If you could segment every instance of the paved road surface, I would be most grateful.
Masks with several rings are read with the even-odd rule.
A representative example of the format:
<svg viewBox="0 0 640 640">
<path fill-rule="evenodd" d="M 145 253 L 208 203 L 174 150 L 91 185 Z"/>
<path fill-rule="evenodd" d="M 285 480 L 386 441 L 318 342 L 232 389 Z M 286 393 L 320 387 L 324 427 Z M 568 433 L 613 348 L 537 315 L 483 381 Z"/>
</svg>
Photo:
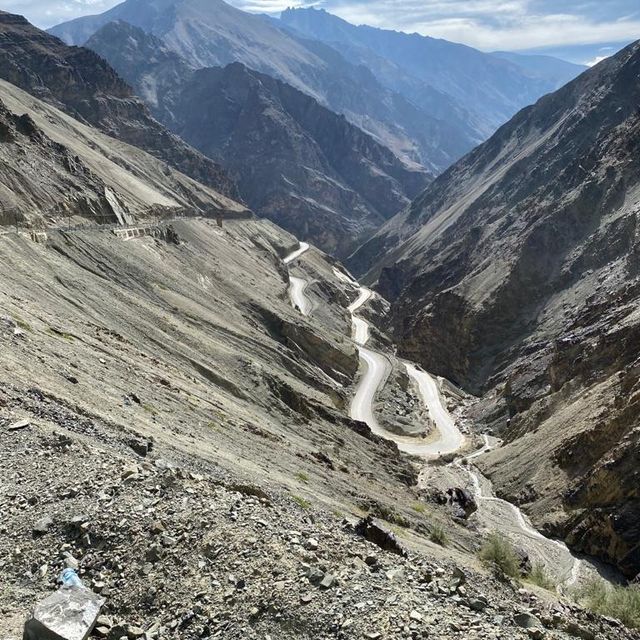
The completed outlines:
<svg viewBox="0 0 640 640">
<path fill-rule="evenodd" d="M 308 285 L 308 281 L 302 278 L 290 275 L 290 296 L 293 307 L 298 309 L 302 315 L 307 316 L 311 313 L 311 304 L 309 300 L 305 295 L 305 291 Z M 311 246 L 305 242 L 299 242 L 299 248 L 283 259 L 283 261 L 287 266 L 302 256 Z"/>
<path fill-rule="evenodd" d="M 306 289 L 308 285 L 308 281 L 302 278 L 290 276 L 290 295 L 293 307 L 298 309 L 305 316 L 309 316 L 311 309 L 311 305 L 309 300 L 305 294 Z"/>
<path fill-rule="evenodd" d="M 286 257 L 284 258 L 283 262 L 287 265 L 294 261 L 307 251 L 309 250 L 310 246 L 307 242 L 299 242 L 299 248 Z"/>
</svg>

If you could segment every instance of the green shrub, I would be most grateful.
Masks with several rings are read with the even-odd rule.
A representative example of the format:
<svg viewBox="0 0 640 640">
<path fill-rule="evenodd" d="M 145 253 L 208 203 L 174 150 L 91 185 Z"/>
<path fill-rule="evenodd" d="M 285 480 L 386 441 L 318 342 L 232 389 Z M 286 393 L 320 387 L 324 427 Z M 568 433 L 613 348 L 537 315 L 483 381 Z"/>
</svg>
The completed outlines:
<svg viewBox="0 0 640 640">
<path fill-rule="evenodd" d="M 577 597 L 586 607 L 599 614 L 618 619 L 629 628 L 640 628 L 640 590 L 636 587 L 627 587 L 609 584 L 603 580 L 597 578 L 578 591 Z"/>
<path fill-rule="evenodd" d="M 32 326 L 21 317 L 17 315 L 14 315 L 14 321 L 17 327 L 18 327 L 24 331 L 31 332 L 33 331 Z"/>
<path fill-rule="evenodd" d="M 298 472 L 295 477 L 300 481 L 306 484 L 309 482 L 309 475 L 303 472 Z"/>
<path fill-rule="evenodd" d="M 446 546 L 448 541 L 448 537 L 446 532 L 442 526 L 435 524 L 432 528 L 430 532 L 429 539 L 433 542 L 442 546 Z"/>
<path fill-rule="evenodd" d="M 504 574 L 511 577 L 516 578 L 520 576 L 520 561 L 514 549 L 507 539 L 501 534 L 495 532 L 490 534 L 480 550 L 479 556 L 483 562 L 498 569 Z"/>
<path fill-rule="evenodd" d="M 547 572 L 545 566 L 541 563 L 535 563 L 528 577 L 528 580 L 540 587 L 552 591 L 556 591 L 556 585 Z"/>
<path fill-rule="evenodd" d="M 305 499 L 304 497 L 296 495 L 293 495 L 292 498 L 301 508 L 307 510 L 311 508 L 311 502 Z"/>
<path fill-rule="evenodd" d="M 412 504 L 412 508 L 416 513 L 423 514 L 425 513 L 426 509 L 425 505 L 419 502 Z"/>
</svg>

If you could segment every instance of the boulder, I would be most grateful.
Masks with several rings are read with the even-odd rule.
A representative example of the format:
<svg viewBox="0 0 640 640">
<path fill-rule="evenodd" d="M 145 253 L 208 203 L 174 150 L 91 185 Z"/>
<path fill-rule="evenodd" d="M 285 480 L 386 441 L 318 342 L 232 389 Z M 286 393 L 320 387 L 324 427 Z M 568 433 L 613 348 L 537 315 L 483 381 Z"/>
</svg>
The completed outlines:
<svg viewBox="0 0 640 640">
<path fill-rule="evenodd" d="M 37 604 L 24 627 L 23 640 L 84 640 L 89 636 L 95 625 L 105 600 L 85 587 L 63 587 Z"/>
<path fill-rule="evenodd" d="M 407 552 L 400 544 L 393 533 L 385 529 L 375 521 L 373 517 L 369 515 L 358 522 L 355 528 L 355 532 L 384 550 L 394 553 L 403 557 L 407 557 Z"/>
<path fill-rule="evenodd" d="M 454 514 L 458 517 L 465 519 L 469 518 L 478 508 L 476 501 L 472 494 L 464 488 L 454 487 L 446 490 L 446 503 L 450 505 L 454 510 Z"/>
</svg>

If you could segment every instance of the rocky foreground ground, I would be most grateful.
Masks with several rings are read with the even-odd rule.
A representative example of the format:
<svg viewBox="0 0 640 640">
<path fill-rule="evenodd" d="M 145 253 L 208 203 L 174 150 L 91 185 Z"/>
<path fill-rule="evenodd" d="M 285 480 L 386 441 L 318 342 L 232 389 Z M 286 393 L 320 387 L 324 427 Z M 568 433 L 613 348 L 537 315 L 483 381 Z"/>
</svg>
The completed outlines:
<svg viewBox="0 0 640 640">
<path fill-rule="evenodd" d="M 207 464 L 103 423 L 98 423 L 31 390 L 17 390 L 5 385 L 1 390 L 0 449 L 3 483 L 0 495 L 0 567 L 4 576 L 0 593 L 0 637 L 7 640 L 20 637 L 23 621 L 31 606 L 54 589 L 57 576 L 65 566 L 76 567 L 83 582 L 107 600 L 93 636 L 111 638 L 372 638 L 638 638 L 611 620 L 599 619 L 568 603 L 554 603 L 550 596 L 424 553 L 386 551 L 358 534 L 355 520 L 317 508 L 304 498 L 282 490 L 265 490 L 258 484 L 246 484 L 214 464 Z M 9 431 L 17 418 L 28 415 L 29 425 Z"/>
</svg>

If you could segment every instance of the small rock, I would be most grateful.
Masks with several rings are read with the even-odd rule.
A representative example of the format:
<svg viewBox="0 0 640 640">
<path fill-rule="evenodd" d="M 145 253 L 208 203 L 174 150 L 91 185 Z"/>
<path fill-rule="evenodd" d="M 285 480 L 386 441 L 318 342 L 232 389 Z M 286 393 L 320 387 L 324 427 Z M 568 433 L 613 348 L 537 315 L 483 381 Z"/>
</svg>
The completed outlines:
<svg viewBox="0 0 640 640">
<path fill-rule="evenodd" d="M 364 561 L 368 566 L 372 567 L 377 565 L 378 563 L 378 558 L 374 555 L 370 554 L 365 557 Z"/>
<path fill-rule="evenodd" d="M 37 604 L 30 617 L 25 624 L 23 640 L 40 640 L 44 639 L 59 640 L 77 640 L 86 638 L 94 627 L 105 600 L 84 587 L 63 587 Z"/>
<path fill-rule="evenodd" d="M 97 618 L 96 625 L 98 626 L 110 628 L 114 625 L 112 619 L 107 616 L 103 615 L 102 615 Z"/>
<path fill-rule="evenodd" d="M 460 569 L 456 567 L 453 572 L 450 582 L 450 585 L 457 588 L 465 584 L 466 582 L 466 576 L 464 572 Z"/>
<path fill-rule="evenodd" d="M 153 544 L 146 550 L 146 560 L 151 563 L 156 563 L 162 558 L 163 552 L 162 548 L 157 544 Z"/>
<path fill-rule="evenodd" d="M 320 587 L 324 589 L 329 589 L 337 584 L 337 580 L 334 575 L 330 573 L 326 573 L 323 577 L 319 584 Z"/>
<path fill-rule="evenodd" d="M 538 618 L 531 614 L 524 612 L 522 613 L 514 614 L 514 620 L 517 625 L 523 628 L 528 629 L 542 628 L 542 624 Z"/>
<path fill-rule="evenodd" d="M 306 576 L 311 584 L 316 585 L 320 583 L 324 576 L 324 574 L 319 568 L 315 567 L 309 567 L 306 571 Z"/>
<path fill-rule="evenodd" d="M 32 529 L 33 535 L 37 537 L 45 535 L 53 524 L 53 520 L 50 516 L 45 516 L 37 521 Z"/>
<path fill-rule="evenodd" d="M 8 426 L 7 430 L 11 432 L 12 432 L 24 429 L 30 426 L 31 422 L 29 419 L 23 419 Z"/>
<path fill-rule="evenodd" d="M 468 604 L 469 608 L 475 611 L 480 612 L 484 611 L 488 606 L 488 602 L 486 598 L 482 597 L 476 597 L 478 598 L 473 598 L 469 600 L 467 604 Z"/>
<path fill-rule="evenodd" d="M 398 568 L 392 569 L 386 572 L 386 576 L 390 581 L 394 581 L 402 579 L 404 576 L 404 569 L 400 567 L 401 568 Z"/>
</svg>

